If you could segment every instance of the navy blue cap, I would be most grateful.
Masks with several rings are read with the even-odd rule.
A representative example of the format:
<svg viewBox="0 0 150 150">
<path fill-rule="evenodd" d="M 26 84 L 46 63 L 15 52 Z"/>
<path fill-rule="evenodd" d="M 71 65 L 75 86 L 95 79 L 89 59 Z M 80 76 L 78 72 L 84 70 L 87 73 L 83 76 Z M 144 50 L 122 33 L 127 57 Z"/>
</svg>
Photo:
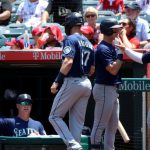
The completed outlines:
<svg viewBox="0 0 150 150">
<path fill-rule="evenodd" d="M 17 104 L 24 105 L 31 105 L 32 103 L 32 99 L 30 95 L 28 94 L 22 94 L 18 95 L 16 102 Z"/>
</svg>

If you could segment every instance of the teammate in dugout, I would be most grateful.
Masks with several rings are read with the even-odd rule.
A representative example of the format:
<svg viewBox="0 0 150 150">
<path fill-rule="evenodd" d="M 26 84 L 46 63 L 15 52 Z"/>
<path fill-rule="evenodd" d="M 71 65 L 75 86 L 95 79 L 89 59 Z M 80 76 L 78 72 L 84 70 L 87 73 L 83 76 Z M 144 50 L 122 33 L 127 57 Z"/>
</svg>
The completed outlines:
<svg viewBox="0 0 150 150">
<path fill-rule="evenodd" d="M 120 69 L 123 63 L 122 59 L 123 57 L 122 51 L 121 51 L 117 49 L 113 46 L 113 42 L 114 40 L 118 35 L 122 29 L 122 25 L 119 24 L 116 19 L 112 18 L 108 18 L 110 19 L 104 19 L 101 23 L 100 28 L 101 32 L 104 36 L 103 40 L 101 42 L 97 47 L 96 53 L 95 56 L 95 61 L 96 79 L 95 84 L 93 88 L 93 95 L 95 102 L 94 119 L 93 128 L 91 134 L 91 144 L 92 150 L 99 150 L 100 148 L 100 143 L 103 131 L 105 130 L 104 137 L 104 150 L 114 150 L 115 148 L 114 149 L 115 136 L 118 125 L 119 117 L 119 103 L 117 89 L 118 85 L 121 84 Z"/>
<path fill-rule="evenodd" d="M 67 16 L 65 26 L 65 31 L 67 35 L 66 39 L 63 42 L 63 59 L 60 71 L 54 82 L 51 87 L 51 91 L 54 95 L 58 90 L 58 86 L 62 84 L 60 89 L 54 100 L 49 117 L 49 120 L 53 127 L 63 140 L 66 145 L 68 150 L 82 150 L 82 146 L 80 144 L 80 140 L 83 127 L 88 100 L 91 94 L 91 90 L 92 88 L 91 83 L 87 76 L 93 75 L 95 69 L 94 64 L 94 50 L 92 45 L 87 39 L 87 38 L 82 35 L 80 29 L 84 22 L 81 13 L 74 12 Z M 69 110 L 69 129 L 66 124 L 63 120 L 64 117 Z"/>
<path fill-rule="evenodd" d="M 46 133 L 42 124 L 38 121 L 34 120 L 31 118 L 30 119 L 30 114 L 32 106 L 32 100 L 30 95 L 28 94 L 21 94 L 17 97 L 16 106 L 18 110 L 18 116 L 13 118 L 0 118 L 0 135 L 7 136 L 23 137 L 32 136 L 46 135 Z"/>
</svg>

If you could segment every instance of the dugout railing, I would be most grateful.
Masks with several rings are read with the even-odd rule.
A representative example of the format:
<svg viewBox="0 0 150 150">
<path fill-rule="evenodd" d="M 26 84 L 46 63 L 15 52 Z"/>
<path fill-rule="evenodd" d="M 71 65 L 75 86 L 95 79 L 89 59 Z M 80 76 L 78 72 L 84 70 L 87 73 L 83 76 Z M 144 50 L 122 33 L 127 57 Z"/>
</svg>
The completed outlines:
<svg viewBox="0 0 150 150">
<path fill-rule="evenodd" d="M 48 135 L 50 136 L 33 137 L 16 137 L 0 136 L 0 150 L 66 150 L 66 147 L 62 140 L 61 140 L 59 136 L 55 135 Z M 90 146 L 89 137 L 87 136 L 82 136 L 81 140 L 81 144 L 84 150 L 90 150 Z"/>
</svg>

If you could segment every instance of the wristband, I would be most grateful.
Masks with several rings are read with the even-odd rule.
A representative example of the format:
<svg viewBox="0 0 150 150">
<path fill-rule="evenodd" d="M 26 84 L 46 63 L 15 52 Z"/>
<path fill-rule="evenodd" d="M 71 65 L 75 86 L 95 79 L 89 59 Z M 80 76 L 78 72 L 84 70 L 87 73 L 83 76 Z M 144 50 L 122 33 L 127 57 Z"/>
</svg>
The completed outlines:
<svg viewBox="0 0 150 150">
<path fill-rule="evenodd" d="M 62 84 L 65 77 L 65 75 L 63 73 L 59 72 L 54 82 L 61 84 Z"/>
<path fill-rule="evenodd" d="M 118 54 L 117 57 L 117 59 L 121 60 L 122 62 L 123 58 L 123 54 Z"/>
</svg>

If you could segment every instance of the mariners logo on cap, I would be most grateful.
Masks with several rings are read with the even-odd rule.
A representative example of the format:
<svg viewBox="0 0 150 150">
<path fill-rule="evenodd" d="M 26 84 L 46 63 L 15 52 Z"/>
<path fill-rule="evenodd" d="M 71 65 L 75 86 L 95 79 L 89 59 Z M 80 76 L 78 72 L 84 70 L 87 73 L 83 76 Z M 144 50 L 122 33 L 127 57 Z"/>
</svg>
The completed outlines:
<svg viewBox="0 0 150 150">
<path fill-rule="evenodd" d="M 26 93 L 24 96 L 24 99 L 27 99 L 28 97 L 28 95 Z"/>
<path fill-rule="evenodd" d="M 69 54 L 71 51 L 71 47 L 67 46 L 66 46 L 63 51 L 64 51 L 65 54 Z"/>
</svg>

